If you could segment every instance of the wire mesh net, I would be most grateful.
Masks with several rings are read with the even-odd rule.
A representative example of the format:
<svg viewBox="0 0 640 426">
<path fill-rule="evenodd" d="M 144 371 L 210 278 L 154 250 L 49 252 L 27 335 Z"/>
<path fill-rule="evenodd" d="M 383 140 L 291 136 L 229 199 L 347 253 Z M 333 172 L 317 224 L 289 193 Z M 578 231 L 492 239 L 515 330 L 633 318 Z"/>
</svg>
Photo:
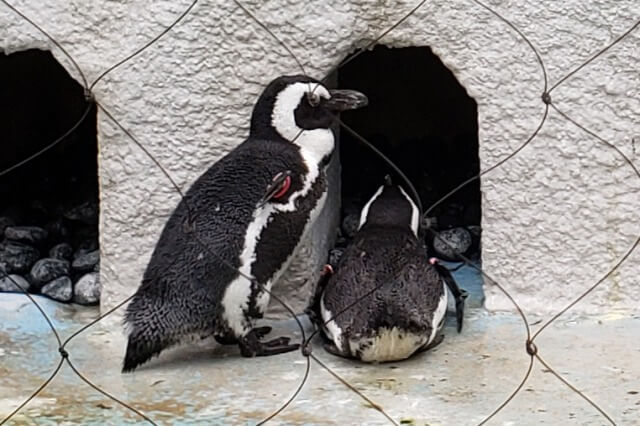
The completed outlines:
<svg viewBox="0 0 640 426">
<path fill-rule="evenodd" d="M 10 9 L 15 17 L 36 30 L 43 39 L 60 51 L 72 66 L 72 73 L 80 79 L 85 88 L 86 109 L 71 128 L 44 148 L 0 173 L 0 179 L 63 141 L 87 116 L 94 104 L 106 119 L 101 132 L 107 136 L 116 132 L 124 134 L 131 145 L 128 168 L 153 168 L 164 179 L 153 184 L 152 192 L 166 195 L 171 192 L 175 201 L 185 197 L 183 190 L 190 180 L 188 171 L 192 164 L 185 158 L 166 164 L 150 149 L 145 141 L 138 138 L 126 123 L 139 122 L 141 126 L 152 126 L 158 121 L 171 121 L 185 132 L 191 132 L 188 122 L 181 122 L 169 116 L 144 118 L 145 93 L 141 93 L 135 105 L 124 105 L 108 98 L 100 85 L 108 86 L 113 76 L 134 82 L 141 63 L 152 61 L 158 56 L 145 56 L 152 50 L 172 49 L 172 38 L 189 37 L 188 32 L 179 29 L 189 17 L 197 22 L 204 17 L 212 18 L 216 23 L 202 22 L 198 24 L 210 27 L 220 42 L 218 46 L 211 47 L 192 37 L 193 50 L 180 55 L 180 65 L 165 60 L 158 66 L 157 77 L 160 81 L 170 72 L 175 73 L 187 67 L 197 67 L 207 56 L 208 49 L 217 49 L 235 57 L 239 62 L 250 62 L 256 54 L 269 55 L 269 61 L 292 62 L 303 75 L 317 68 L 314 56 L 325 53 L 318 43 L 311 46 L 309 57 L 305 56 L 307 44 L 326 30 L 314 22 L 314 15 L 326 7 L 320 2 L 309 3 L 304 22 L 290 22 L 284 13 L 279 13 L 280 2 L 268 2 L 260 8 L 255 4 L 247 5 L 235 0 L 223 6 L 205 4 L 196 0 L 180 7 L 173 4 L 168 7 L 174 19 L 168 24 L 160 24 L 156 35 L 140 34 L 140 47 L 126 46 L 130 52 L 100 73 L 91 81 L 74 58 L 47 28 L 43 10 L 33 5 L 15 6 L 3 0 L 3 7 Z M 540 163 L 539 159 L 524 156 L 525 149 L 548 131 L 545 141 L 553 140 L 560 155 L 564 155 L 569 170 L 575 160 L 581 160 L 580 153 L 595 144 L 605 146 L 611 157 L 603 160 L 623 171 L 619 176 L 613 176 L 614 183 L 624 182 L 626 190 L 636 188 L 640 174 L 631 158 L 627 147 L 622 147 L 616 134 L 607 128 L 608 121 L 598 120 L 592 128 L 589 113 L 580 108 L 581 87 L 575 87 L 576 77 L 591 67 L 611 67 L 608 55 L 622 44 L 637 45 L 636 31 L 640 21 L 631 13 L 633 21 L 625 20 L 624 25 L 611 25 L 619 29 L 606 45 L 596 45 L 597 38 L 586 36 L 583 59 L 579 63 L 569 60 L 546 63 L 545 52 L 554 47 L 551 35 L 561 30 L 561 23 L 546 19 L 555 12 L 547 10 L 549 16 L 525 17 L 519 13 L 512 21 L 509 8 L 473 0 L 456 4 L 454 11 L 463 12 L 473 11 L 479 22 L 465 24 L 464 20 L 472 19 L 468 14 L 461 18 L 460 27 L 451 29 L 451 34 L 444 34 L 442 39 L 452 41 L 463 33 L 465 26 L 483 25 L 491 36 L 507 38 L 513 50 L 504 53 L 512 59 L 511 79 L 525 78 L 533 83 L 524 96 L 527 100 L 519 115 L 505 119 L 510 125 L 533 130 L 523 132 L 521 140 L 499 140 L 506 155 L 492 156 L 499 161 L 484 165 L 478 175 L 461 183 L 436 203 L 424 207 L 425 215 L 468 184 L 496 171 L 510 172 L 506 165 L 520 160 L 534 162 L 535 173 L 549 174 L 567 184 L 568 194 L 580 198 L 586 192 L 570 185 L 576 175 L 562 173 Z M 569 379 L 571 372 L 555 368 L 546 358 L 545 345 L 539 343 L 539 337 L 551 333 L 550 325 L 586 299 L 624 265 L 638 245 L 640 237 L 632 232 L 633 238 L 622 239 L 626 247 L 615 247 L 615 259 L 607 263 L 608 269 L 586 268 L 589 281 L 577 280 L 580 289 L 570 303 L 558 310 L 551 318 L 538 321 L 535 325 L 529 320 L 531 309 L 523 309 L 535 302 L 518 300 L 510 294 L 509 276 L 503 276 L 504 271 L 514 275 L 519 268 L 529 268 L 539 260 L 526 258 L 514 252 L 521 250 L 522 246 L 514 243 L 511 254 L 507 248 L 501 256 L 511 257 L 512 261 L 495 276 L 465 258 L 467 263 L 485 278 L 485 285 L 504 296 L 502 300 L 519 314 L 523 334 L 523 341 L 502 342 L 505 346 L 521 348 L 522 357 L 512 369 L 519 371 L 513 389 L 499 388 L 498 392 L 503 395 L 503 402 L 494 407 L 486 407 L 479 424 L 487 423 L 508 406 L 517 395 L 534 389 L 528 386 L 535 366 L 539 366 L 557 378 L 565 387 L 588 403 L 599 416 L 597 422 L 614 424 L 621 413 L 608 413 L 605 405 L 594 400 Z M 16 416 L 36 401 L 41 404 L 50 396 L 46 391 L 58 375 L 73 374 L 78 378 L 86 404 L 109 410 L 118 407 L 128 410 L 129 419 L 145 420 L 153 424 L 178 421 L 180 414 L 171 417 L 157 407 L 171 403 L 165 400 L 143 401 L 142 396 L 103 387 L 99 372 L 82 371 L 75 362 L 74 341 L 127 304 L 132 297 L 110 304 L 114 306 L 95 319 L 87 319 L 86 325 L 78 330 L 60 330 L 33 296 L 23 291 L 51 331 L 52 339 L 38 356 L 50 357 L 51 370 L 46 372 L 46 380 L 39 384 L 20 384 L 15 400 L 15 407 L 1 423 L 16 421 Z M 283 416 L 293 402 L 305 397 L 302 391 L 309 381 L 334 382 L 326 385 L 336 395 L 335 402 L 344 401 L 357 410 L 374 411 L 377 417 L 370 421 L 386 421 L 393 424 L 411 423 L 394 408 L 392 415 L 385 406 L 376 402 L 376 398 L 346 364 L 329 365 L 324 354 L 311 350 L 310 342 L 316 333 L 308 333 L 293 310 L 282 300 L 274 295 L 277 302 L 287 310 L 298 327 L 302 350 L 293 367 L 297 372 L 286 384 L 276 384 L 280 401 L 266 417 L 259 415 L 249 420 L 261 423 L 279 419 L 287 423 L 295 423 L 296 419 Z M 397 29 L 402 26 L 418 33 L 426 31 L 418 18 L 420 10 L 436 6 L 424 0 L 413 4 L 394 5 L 384 2 L 368 10 L 384 23 L 385 30 L 372 39 L 363 42 L 360 49 L 347 60 L 337 64 L 326 76 L 339 69 L 373 46 L 394 39 Z M 531 176 L 510 176 L 507 189 L 498 185 L 493 192 L 505 190 L 511 197 L 521 192 L 532 200 L 540 196 L 534 187 L 527 187 Z M 268 52 L 242 51 L 241 47 L 252 43 L 256 35 L 270 40 Z M 214 122 L 239 113 L 214 104 L 211 109 Z M 162 211 L 158 216 L 158 226 L 171 213 L 172 205 L 156 206 L 152 199 L 148 208 Z M 212 82 L 214 90 L 221 84 L 236 84 L 235 70 L 225 68 L 222 73 L 229 76 L 224 82 Z M 496 87 L 495 93 L 507 102 L 524 97 L 520 94 L 513 94 Z M 233 391 L 220 389 L 219 394 L 205 396 L 210 400 L 233 397 Z M 367 145 L 367 140 L 336 118 L 344 132 L 348 132 Z M 567 263 L 586 262 L 580 255 L 581 247 L 575 247 L 579 255 L 567 255 Z M 77 13 L 90 18 L 90 8 L 85 13 L 79 4 L 74 12 L 67 8 L 56 13 Z M 107 142 L 101 155 L 107 160 L 120 153 L 110 150 Z M 147 20 L 156 21 L 151 11 L 140 8 L 139 13 Z M 231 96 L 229 102 L 236 105 L 249 105 L 247 100 Z M 604 85 L 602 96 L 604 104 L 608 95 L 607 83 L 592 81 L 592 85 Z M 599 20 L 610 22 L 618 17 L 606 16 L 593 9 Z M 257 390 L 253 401 L 245 401 L 249 406 L 268 394 Z M 169 151 L 173 153 L 182 141 L 167 141 Z M 225 137 L 235 140 L 237 129 L 226 129 Z M 114 45 L 108 57 L 119 57 L 122 50 Z M 599 185 L 609 188 L 593 176 L 593 190 L 596 195 Z M 224 412 L 215 410 L 215 403 L 210 403 L 208 410 L 215 415 L 224 416 Z M 376 382 L 382 388 L 394 385 L 393 379 Z M 213 257 L 218 256 L 203 243 L 201 248 Z M 194 239 L 199 240 L 198 231 L 185 229 Z M 145 223 L 131 223 L 131 227 L 145 230 Z M 576 46 L 562 44 L 561 49 L 571 52 Z M 117 265 L 110 265 L 110 273 L 117 277 Z M 306 418 L 309 423 L 322 423 L 324 419 Z M 189 108 L 188 102 L 182 105 L 171 105 L 174 109 Z M 343 22 L 333 23 L 332 31 L 338 31 Z M 627 56 L 622 57 L 637 60 L 637 51 Z M 582 204 L 595 202 L 586 196 Z M 414 362 L 417 373 L 426 374 Z M 149 386 L 161 386 L 162 378 Z M 568 206 L 580 209 L 578 201 Z M 628 63 L 629 70 L 633 70 L 637 64 Z M 553 276 L 543 273 L 541 281 Z M 600 29 L 585 28 L 586 33 Z M 630 71 L 611 69 L 612 73 Z M 382 367 L 370 367 L 377 373 Z M 127 19 L 135 26 L 134 20 L 129 15 Z M 487 59 L 487 67 L 495 66 Z M 526 222 L 517 222 L 521 226 L 528 226 Z M 93 94 L 100 89 L 100 98 Z M 488 194 L 485 204 L 492 201 Z M 339 13 L 341 7 L 333 5 Z M 540 247 L 532 247 L 534 253 Z M 278 389 L 286 385 L 287 390 Z M 578 403 L 576 398 L 570 404 Z"/>
</svg>

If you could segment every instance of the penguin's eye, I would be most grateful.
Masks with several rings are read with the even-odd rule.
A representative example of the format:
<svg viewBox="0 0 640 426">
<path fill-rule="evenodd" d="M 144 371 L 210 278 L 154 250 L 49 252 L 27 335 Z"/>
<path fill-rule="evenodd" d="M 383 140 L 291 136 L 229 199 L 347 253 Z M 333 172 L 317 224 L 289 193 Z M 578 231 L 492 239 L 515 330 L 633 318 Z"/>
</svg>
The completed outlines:
<svg viewBox="0 0 640 426">
<path fill-rule="evenodd" d="M 307 100 L 310 106 L 315 107 L 317 107 L 320 103 L 320 96 L 317 94 L 313 92 L 308 92 L 306 93 L 307 97 Z"/>
</svg>

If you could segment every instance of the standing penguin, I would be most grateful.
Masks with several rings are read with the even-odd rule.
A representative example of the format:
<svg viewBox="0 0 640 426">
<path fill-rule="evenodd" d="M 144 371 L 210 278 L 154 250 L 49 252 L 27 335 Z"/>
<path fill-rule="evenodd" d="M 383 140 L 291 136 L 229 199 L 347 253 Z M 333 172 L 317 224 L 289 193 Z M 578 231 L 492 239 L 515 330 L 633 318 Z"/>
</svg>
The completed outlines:
<svg viewBox="0 0 640 426">
<path fill-rule="evenodd" d="M 334 274 L 326 278 L 325 287 L 320 296 L 316 298 L 315 315 L 320 321 L 323 332 L 328 341 L 324 348 L 336 355 L 359 359 L 366 362 L 382 362 L 406 359 L 417 351 L 428 349 L 440 343 L 442 336 L 438 334 L 443 324 L 447 306 L 447 285 L 457 286 L 454 281 L 448 283 L 446 278 L 428 258 L 425 247 L 418 238 L 419 210 L 401 186 L 393 185 L 387 177 L 387 182 L 379 188 L 362 210 L 358 232 L 344 253 Z M 462 317 L 460 311 L 458 327 L 460 331 Z M 463 305 L 458 303 L 457 308 L 463 310 Z M 462 297 L 459 290 L 455 299 Z"/>
<path fill-rule="evenodd" d="M 271 82 L 258 99 L 252 114 L 249 138 L 212 166 L 194 183 L 166 223 L 144 274 L 141 285 L 126 310 L 125 319 L 128 341 L 123 370 L 130 371 L 190 335 L 212 335 L 221 343 L 238 344 L 244 357 L 263 356 L 286 352 L 298 348 L 283 337 L 264 342 L 262 338 L 270 331 L 269 327 L 254 328 L 254 319 L 262 317 L 269 300 L 267 291 L 287 267 L 306 233 L 324 205 L 327 188 L 326 168 L 335 148 L 334 136 L 330 127 L 337 112 L 366 105 L 368 99 L 358 91 L 328 90 L 317 81 L 303 76 L 283 76 Z"/>
</svg>

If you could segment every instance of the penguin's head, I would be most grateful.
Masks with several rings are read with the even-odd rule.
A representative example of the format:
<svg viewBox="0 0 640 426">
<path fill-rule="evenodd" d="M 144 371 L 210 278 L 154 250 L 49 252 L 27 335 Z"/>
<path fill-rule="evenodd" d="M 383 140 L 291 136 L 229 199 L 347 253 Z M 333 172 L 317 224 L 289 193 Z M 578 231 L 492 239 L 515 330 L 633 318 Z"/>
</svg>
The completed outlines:
<svg viewBox="0 0 640 426">
<path fill-rule="evenodd" d="M 335 115 L 342 111 L 364 107 L 368 101 L 364 94 L 351 90 L 329 90 L 318 81 L 309 77 L 298 75 L 296 76 L 282 76 L 272 81 L 265 89 L 259 98 L 254 108 L 251 123 L 251 137 L 256 137 L 268 139 L 278 139 L 282 138 L 300 145 L 310 141 L 298 141 L 301 135 L 318 130 L 317 134 L 329 131 Z"/>
<path fill-rule="evenodd" d="M 360 219 L 359 229 L 366 225 L 387 226 L 409 229 L 417 236 L 419 223 L 419 212 L 418 208 L 412 199 L 404 190 L 401 186 L 393 184 L 389 176 L 387 176 L 384 185 L 380 186 L 376 192 L 363 208 Z"/>
</svg>

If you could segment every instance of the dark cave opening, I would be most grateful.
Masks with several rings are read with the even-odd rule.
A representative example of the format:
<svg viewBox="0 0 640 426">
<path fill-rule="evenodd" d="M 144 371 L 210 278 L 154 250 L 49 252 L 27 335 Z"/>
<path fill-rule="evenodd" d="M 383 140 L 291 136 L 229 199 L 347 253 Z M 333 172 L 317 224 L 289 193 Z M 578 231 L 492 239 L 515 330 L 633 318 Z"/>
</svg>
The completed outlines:
<svg viewBox="0 0 640 426">
<path fill-rule="evenodd" d="M 98 244 L 98 213 L 99 203 L 96 116 L 96 106 L 86 100 L 83 87 L 75 81 L 49 51 L 31 49 L 9 54 L 0 54 L 0 75 L 5 89 L 0 101 L 0 110 L 3 138 L 0 151 L 0 265 L 7 274 L 24 278 L 19 281 L 31 292 L 44 294 L 58 300 L 83 302 L 82 298 L 73 295 L 77 282 L 90 273 L 94 274 L 91 278 L 96 281 L 99 257 Z M 0 290 L 16 291 L 15 284 L 3 274 L 0 278 Z M 11 168 L 41 151 L 43 152 L 16 168 Z M 45 150 L 59 138 L 60 142 Z"/>
<path fill-rule="evenodd" d="M 403 171 L 415 186 L 425 210 L 463 182 L 479 173 L 480 169 L 476 102 L 470 97 L 452 73 L 428 47 L 390 48 L 379 44 L 373 49 L 363 53 L 339 69 L 336 75 L 331 76 L 338 87 L 359 90 L 369 97 L 369 105 L 365 108 L 343 113 L 342 120 L 386 155 Z M 348 238 L 357 219 L 360 210 L 381 184 L 385 175 L 390 174 L 396 182 L 402 182 L 385 162 L 343 128 L 340 132 L 340 151 L 342 170 L 342 234 Z M 476 260 L 480 259 L 480 231 L 481 207 L 480 180 L 476 179 L 439 204 L 429 215 L 431 226 L 442 235 L 461 232 L 469 237 L 469 246 L 461 246 L 464 254 Z M 452 241 L 456 241 L 460 235 L 453 235 Z M 433 251 L 432 240 L 428 244 Z M 441 255 L 446 260 L 455 260 Z"/>
</svg>

